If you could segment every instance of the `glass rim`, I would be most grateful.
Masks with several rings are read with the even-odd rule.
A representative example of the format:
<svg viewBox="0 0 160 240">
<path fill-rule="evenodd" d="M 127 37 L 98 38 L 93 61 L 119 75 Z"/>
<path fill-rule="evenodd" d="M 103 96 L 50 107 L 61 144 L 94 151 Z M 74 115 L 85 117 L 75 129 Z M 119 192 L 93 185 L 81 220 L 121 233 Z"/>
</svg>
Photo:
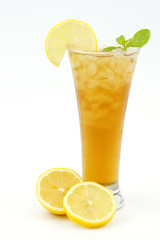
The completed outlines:
<svg viewBox="0 0 160 240">
<path fill-rule="evenodd" d="M 68 50 L 69 53 L 73 53 L 86 55 L 99 56 L 110 56 L 121 55 L 128 56 L 132 55 L 136 53 L 139 53 L 140 49 L 139 47 L 133 47 L 127 48 L 130 50 L 128 51 L 119 51 L 113 50 L 108 52 L 102 51 L 100 49 L 96 51 L 92 51 L 88 50 L 78 49 L 73 47 L 69 47 Z"/>
</svg>

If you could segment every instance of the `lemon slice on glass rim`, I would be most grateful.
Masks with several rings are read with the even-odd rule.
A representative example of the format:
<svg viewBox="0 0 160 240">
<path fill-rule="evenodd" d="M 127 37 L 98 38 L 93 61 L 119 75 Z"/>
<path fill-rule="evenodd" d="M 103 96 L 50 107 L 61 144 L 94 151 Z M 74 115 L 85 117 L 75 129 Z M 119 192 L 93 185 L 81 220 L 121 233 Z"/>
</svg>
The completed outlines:
<svg viewBox="0 0 160 240">
<path fill-rule="evenodd" d="M 95 34 L 93 30 L 89 25 L 84 22 L 78 20 L 72 19 L 70 19 L 62 22 L 53 27 L 49 32 L 46 39 L 45 43 L 45 47 L 46 53 L 48 58 L 54 65 L 59 66 L 65 53 L 67 49 L 68 48 L 73 47 L 79 49 L 91 51 L 96 51 L 98 45 L 97 40 Z"/>
</svg>

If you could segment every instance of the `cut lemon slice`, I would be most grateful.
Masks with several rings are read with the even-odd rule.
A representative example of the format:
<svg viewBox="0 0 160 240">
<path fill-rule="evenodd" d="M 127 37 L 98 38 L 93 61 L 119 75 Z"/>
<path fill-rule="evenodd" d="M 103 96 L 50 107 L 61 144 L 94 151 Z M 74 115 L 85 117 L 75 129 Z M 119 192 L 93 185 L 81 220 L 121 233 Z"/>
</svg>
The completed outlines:
<svg viewBox="0 0 160 240">
<path fill-rule="evenodd" d="M 63 198 L 66 192 L 75 184 L 83 181 L 81 177 L 74 171 L 70 169 L 62 168 L 55 168 L 47 171 L 40 175 L 37 181 L 36 190 L 37 197 L 39 201 L 42 205 L 44 207 L 51 212 L 57 214 L 65 214 L 65 211 L 63 205 Z"/>
<path fill-rule="evenodd" d="M 115 198 L 111 191 L 106 188 L 105 187 L 94 182 L 82 182 L 84 183 L 79 183 L 72 187 L 66 194 L 63 200 L 64 209 L 65 209 L 67 215 L 70 219 L 76 223 L 85 227 L 91 228 L 98 227 L 102 226 L 109 222 L 112 218 L 113 217 L 117 207 Z"/>
<path fill-rule="evenodd" d="M 87 24 L 81 21 L 76 20 L 72 19 L 73 20 L 67 20 L 63 22 L 60 23 L 52 28 L 49 32 L 45 42 L 45 48 L 47 56 L 50 61 L 58 67 L 67 49 L 68 48 L 72 47 L 84 50 L 92 51 L 96 51 L 97 49 L 97 40 L 94 32 L 92 28 Z"/>
</svg>

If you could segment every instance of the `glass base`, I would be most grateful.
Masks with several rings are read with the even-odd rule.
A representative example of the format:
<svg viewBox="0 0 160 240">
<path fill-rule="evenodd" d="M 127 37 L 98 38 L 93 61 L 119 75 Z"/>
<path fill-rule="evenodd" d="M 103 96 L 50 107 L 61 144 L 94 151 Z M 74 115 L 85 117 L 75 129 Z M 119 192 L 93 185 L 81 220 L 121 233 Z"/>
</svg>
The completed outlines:
<svg viewBox="0 0 160 240">
<path fill-rule="evenodd" d="M 112 192 L 115 197 L 117 204 L 117 210 L 121 208 L 124 204 L 124 200 L 123 196 L 122 196 L 119 188 L 119 184 L 117 183 L 114 184 L 105 186 L 107 188 Z"/>
</svg>

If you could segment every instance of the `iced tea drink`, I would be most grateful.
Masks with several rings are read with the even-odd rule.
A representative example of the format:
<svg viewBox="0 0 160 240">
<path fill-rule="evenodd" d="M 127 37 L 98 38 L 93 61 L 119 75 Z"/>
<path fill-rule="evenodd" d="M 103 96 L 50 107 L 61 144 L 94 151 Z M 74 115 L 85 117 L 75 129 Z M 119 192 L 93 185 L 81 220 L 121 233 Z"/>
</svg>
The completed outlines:
<svg viewBox="0 0 160 240">
<path fill-rule="evenodd" d="M 136 63 L 139 50 L 135 49 L 127 53 L 120 50 L 113 51 L 113 53 L 101 52 L 90 52 L 73 49 L 69 49 L 69 53 L 74 79 L 78 103 L 81 132 L 82 146 L 83 174 L 84 180 L 94 181 L 103 185 L 111 185 L 116 184 L 118 180 L 121 143 L 124 119 L 127 101 L 132 78 Z"/>
</svg>

